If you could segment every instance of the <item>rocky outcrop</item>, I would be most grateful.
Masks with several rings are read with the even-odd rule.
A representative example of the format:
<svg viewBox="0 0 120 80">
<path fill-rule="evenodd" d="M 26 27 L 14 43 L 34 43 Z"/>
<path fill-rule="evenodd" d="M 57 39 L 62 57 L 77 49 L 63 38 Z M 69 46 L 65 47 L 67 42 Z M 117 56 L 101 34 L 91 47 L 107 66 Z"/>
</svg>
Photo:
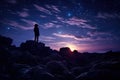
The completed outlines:
<svg viewBox="0 0 120 80">
<path fill-rule="evenodd" d="M 18 47 L 12 46 L 12 39 L 1 36 L 0 37 L 0 80 L 120 80 L 120 53 L 118 52 L 114 52 L 110 51 L 103 54 L 94 53 L 88 54 L 90 53 L 80 53 L 77 51 L 76 50 L 72 52 L 70 49 L 70 48 L 65 47 L 60 49 L 60 51 L 57 51 L 50 49 L 50 47 L 45 46 L 45 44 L 40 42 L 38 43 L 35 42 L 31 40 L 28 40 L 20 45 L 20 47 Z"/>
</svg>

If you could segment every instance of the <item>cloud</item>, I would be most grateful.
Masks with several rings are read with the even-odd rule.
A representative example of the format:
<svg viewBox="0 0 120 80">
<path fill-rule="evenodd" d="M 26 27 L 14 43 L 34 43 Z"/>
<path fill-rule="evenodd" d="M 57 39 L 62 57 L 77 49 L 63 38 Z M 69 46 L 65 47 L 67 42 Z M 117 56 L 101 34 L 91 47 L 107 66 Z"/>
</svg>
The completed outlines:
<svg viewBox="0 0 120 80">
<path fill-rule="evenodd" d="M 41 36 L 40 39 L 42 41 L 50 42 L 55 40 L 56 38 L 55 37 L 47 36 Z"/>
<path fill-rule="evenodd" d="M 52 8 L 57 12 L 61 12 L 58 8 L 58 7 L 53 5 Z"/>
<path fill-rule="evenodd" d="M 29 16 L 28 12 L 24 11 L 22 12 L 17 12 L 20 17 L 28 17 Z"/>
<path fill-rule="evenodd" d="M 47 14 L 52 15 L 51 11 L 50 11 L 47 9 L 36 4 L 32 5 L 39 11 L 40 11 Z"/>
<path fill-rule="evenodd" d="M 25 23 L 27 24 L 25 25 L 32 26 L 37 23 L 37 22 L 30 20 L 25 19 L 21 19 L 21 21 L 23 21 Z"/>
<path fill-rule="evenodd" d="M 56 14 L 56 18 L 60 21 L 63 22 L 65 19 L 64 18 L 57 15 Z"/>
<path fill-rule="evenodd" d="M 59 8 L 57 6 L 53 5 L 47 5 L 45 6 L 53 12 L 56 13 L 60 13 L 61 12 Z"/>
<path fill-rule="evenodd" d="M 33 29 L 33 26 L 36 22 L 37 24 L 37 22 L 30 20 L 25 19 L 21 19 L 22 22 L 20 23 L 16 22 L 18 21 L 8 20 L 2 21 L 2 23 L 12 26 L 18 28 L 25 30 L 29 30 Z"/>
<path fill-rule="evenodd" d="M 45 29 L 52 28 L 58 28 L 62 26 L 60 25 L 58 25 L 51 22 L 47 23 L 46 23 L 41 26 Z"/>
<path fill-rule="evenodd" d="M 94 27 L 89 24 L 88 25 L 88 21 L 83 19 L 81 19 L 74 17 L 67 19 L 65 19 L 61 17 L 57 16 L 57 19 L 63 23 L 65 23 L 71 26 L 75 26 L 83 28 L 94 29 L 96 29 L 96 27 Z"/>
<path fill-rule="evenodd" d="M 87 35 L 92 36 L 90 37 L 95 36 L 99 36 L 104 35 L 105 37 L 105 35 L 109 36 L 113 35 L 111 33 L 107 32 L 101 32 L 95 31 L 93 32 L 87 32 Z"/>
<path fill-rule="evenodd" d="M 63 34 L 57 33 L 53 33 L 53 35 L 61 38 L 72 39 L 74 39 L 76 41 L 86 41 L 84 42 L 89 41 L 87 42 L 91 41 L 89 42 L 94 41 L 101 41 L 105 40 L 103 41 L 112 40 L 117 40 L 118 38 L 110 33 L 104 32 L 89 32 L 88 31 L 87 36 L 77 36 L 70 34 Z M 112 38 L 111 39 L 111 37 L 112 37 Z"/>
<path fill-rule="evenodd" d="M 58 23 L 58 21 L 51 21 L 54 23 Z"/>
<path fill-rule="evenodd" d="M 11 26 L 19 28 L 25 30 L 30 30 L 34 28 L 32 27 L 30 27 L 24 26 L 20 24 L 15 21 L 13 21 L 9 20 L 6 24 L 10 25 Z"/>
<path fill-rule="evenodd" d="M 79 41 L 90 41 L 92 40 L 88 37 L 77 37 L 73 35 L 67 34 L 65 34 L 53 33 L 53 35 L 59 37 L 64 38 L 68 38 L 73 39 Z"/>
<path fill-rule="evenodd" d="M 96 17 L 99 18 L 103 19 L 114 18 L 120 18 L 120 15 L 116 13 L 111 14 L 109 13 L 101 13 L 99 12 Z"/>
<path fill-rule="evenodd" d="M 52 5 L 45 5 L 45 7 L 42 7 L 36 4 L 32 5 L 39 11 L 45 13 L 49 15 L 52 15 L 54 13 L 60 13 L 61 12 L 59 8 L 58 10 L 58 6 Z M 42 17 L 43 17 L 43 16 L 42 15 Z"/>
<path fill-rule="evenodd" d="M 109 32 L 103 32 L 96 31 L 92 32 L 87 32 L 87 35 L 97 41 L 103 41 L 103 40 L 105 41 L 109 40 L 107 41 L 114 40 L 118 40 L 118 36 Z"/>
<path fill-rule="evenodd" d="M 44 28 L 50 28 L 54 27 L 54 24 L 52 23 L 46 23 L 45 25 L 44 23 Z"/>
<path fill-rule="evenodd" d="M 42 15 L 39 16 L 42 18 L 46 18 L 48 16 Z"/>
<path fill-rule="evenodd" d="M 22 11 L 17 12 L 17 14 L 21 17 L 25 17 L 23 18 L 30 16 L 28 12 L 30 10 L 26 8 L 23 8 Z"/>
</svg>

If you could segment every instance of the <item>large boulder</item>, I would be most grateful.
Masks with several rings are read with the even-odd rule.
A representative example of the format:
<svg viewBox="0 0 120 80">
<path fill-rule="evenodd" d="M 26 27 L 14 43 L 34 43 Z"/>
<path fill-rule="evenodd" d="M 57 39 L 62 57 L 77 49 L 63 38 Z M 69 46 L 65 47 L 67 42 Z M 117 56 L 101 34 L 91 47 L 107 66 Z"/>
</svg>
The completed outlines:
<svg viewBox="0 0 120 80">
<path fill-rule="evenodd" d="M 68 57 L 71 56 L 72 52 L 69 47 L 64 47 L 59 49 L 61 50 L 59 51 L 60 53 L 59 54 L 64 57 Z"/>
<path fill-rule="evenodd" d="M 46 66 L 47 69 L 50 73 L 55 74 L 63 74 L 65 70 L 66 72 L 67 70 L 66 66 L 61 62 L 59 61 L 51 61 L 47 63 Z"/>
<path fill-rule="evenodd" d="M 7 47 L 11 46 L 13 40 L 11 38 L 5 37 L 0 35 L 0 48 L 2 46 L 6 46 Z"/>
<path fill-rule="evenodd" d="M 36 43 L 35 41 L 30 40 L 26 41 L 26 42 L 21 44 L 20 47 L 24 52 L 25 50 L 30 52 L 31 54 L 36 55 L 40 57 L 50 56 L 49 55 L 51 54 L 52 50 L 51 51 L 50 47 L 46 47 L 45 44 L 40 42 L 41 43 Z"/>
<path fill-rule="evenodd" d="M 40 49 L 46 46 L 44 45 L 46 44 L 40 43 L 36 43 L 35 41 L 31 40 L 27 40 L 25 43 L 21 43 L 20 47 L 24 50 L 32 50 L 30 51 L 34 50 L 33 51 L 39 48 Z"/>
</svg>

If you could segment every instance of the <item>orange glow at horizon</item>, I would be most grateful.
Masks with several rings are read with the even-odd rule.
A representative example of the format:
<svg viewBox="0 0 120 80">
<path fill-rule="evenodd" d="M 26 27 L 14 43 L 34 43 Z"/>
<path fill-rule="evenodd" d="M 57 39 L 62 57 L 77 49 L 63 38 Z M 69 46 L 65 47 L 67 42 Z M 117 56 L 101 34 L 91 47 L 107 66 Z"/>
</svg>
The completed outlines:
<svg viewBox="0 0 120 80">
<path fill-rule="evenodd" d="M 52 44 L 51 48 L 59 51 L 61 49 L 59 48 L 65 47 L 69 47 L 71 51 L 78 50 L 76 51 L 82 52 L 86 52 L 87 49 L 90 49 L 89 45 L 84 44 L 78 45 L 77 43 L 67 42 L 61 42 L 53 44 Z M 48 44 L 48 46 L 49 46 L 49 45 Z"/>
<path fill-rule="evenodd" d="M 77 46 L 76 46 L 73 44 L 67 44 L 66 47 L 68 47 L 72 50 L 70 51 L 78 50 Z"/>
</svg>

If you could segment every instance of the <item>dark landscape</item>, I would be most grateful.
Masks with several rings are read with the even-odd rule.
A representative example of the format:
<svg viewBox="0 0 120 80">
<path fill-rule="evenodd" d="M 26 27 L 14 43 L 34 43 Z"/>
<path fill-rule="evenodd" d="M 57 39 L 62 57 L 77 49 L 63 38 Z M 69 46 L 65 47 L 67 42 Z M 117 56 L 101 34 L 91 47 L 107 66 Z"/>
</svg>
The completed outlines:
<svg viewBox="0 0 120 80">
<path fill-rule="evenodd" d="M 0 80 L 120 80 L 120 53 L 118 52 L 114 52 L 110 51 L 102 54 L 98 53 L 81 53 L 76 50 L 73 51 L 73 52 L 68 48 L 66 47 L 62 48 L 61 47 L 59 51 L 53 50 L 49 47 L 45 46 L 45 44 L 43 43 L 37 43 L 31 40 L 27 40 L 26 42 L 21 43 L 20 47 L 15 47 L 17 46 L 12 45 L 13 40 L 10 38 L 2 36 L 0 36 Z"/>
<path fill-rule="evenodd" d="M 0 80 L 120 80 L 120 0 L 0 0 Z"/>
</svg>

